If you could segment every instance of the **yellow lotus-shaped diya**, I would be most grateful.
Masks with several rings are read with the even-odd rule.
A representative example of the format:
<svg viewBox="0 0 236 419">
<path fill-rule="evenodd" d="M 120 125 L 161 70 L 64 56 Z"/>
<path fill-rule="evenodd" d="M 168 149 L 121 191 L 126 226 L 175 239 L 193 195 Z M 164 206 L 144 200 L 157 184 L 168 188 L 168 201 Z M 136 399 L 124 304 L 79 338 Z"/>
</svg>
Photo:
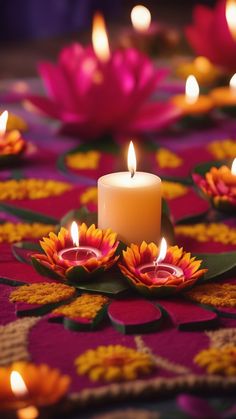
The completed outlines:
<svg viewBox="0 0 236 419">
<path fill-rule="evenodd" d="M 47 364 L 36 365 L 32 363 L 22 362 L 16 362 L 11 365 L 6 367 L 0 367 L 0 410 L 11 410 L 20 408 L 29 405 L 37 406 L 37 407 L 50 405 L 56 403 L 67 393 L 70 382 L 70 377 L 66 375 L 62 375 L 59 370 L 51 368 Z"/>
<path fill-rule="evenodd" d="M 15 129 L 11 131 L 6 131 L 7 124 L 8 118 L 8 112 L 4 111 L 0 116 L 0 163 L 7 163 L 11 160 L 23 153 L 26 147 L 26 142 L 22 137 L 19 131 Z"/>
<path fill-rule="evenodd" d="M 68 230 L 63 227 L 59 231 L 58 235 L 52 232 L 39 243 L 45 253 L 32 255 L 32 261 L 35 268 L 42 274 L 57 279 L 67 279 L 74 282 L 88 277 L 110 268 L 117 260 L 119 256 L 116 256 L 116 251 L 119 243 L 117 240 L 117 234 L 112 232 L 110 229 L 104 230 L 96 228 L 94 224 L 88 227 L 85 223 L 82 223 L 76 233 L 76 239 L 73 235 L 73 231 L 74 223 L 72 223 L 72 236 Z"/>
<path fill-rule="evenodd" d="M 193 178 L 196 184 L 207 198 L 209 199 L 213 206 L 222 211 L 230 212 L 234 212 L 236 207 L 236 159 L 234 159 L 231 170 L 228 166 L 224 165 L 220 166 L 219 168 L 215 167 L 211 167 L 211 169 L 205 173 L 204 178 L 198 174 L 194 174 Z"/>
<path fill-rule="evenodd" d="M 180 291 L 194 284 L 207 270 L 205 269 L 199 269 L 202 261 L 197 259 L 190 254 L 177 246 L 172 246 L 167 249 L 165 254 L 153 243 L 147 244 L 145 241 L 140 246 L 133 244 L 123 252 L 123 260 L 119 265 L 121 271 L 128 281 L 130 285 L 142 294 L 149 297 L 164 296 Z"/>
</svg>

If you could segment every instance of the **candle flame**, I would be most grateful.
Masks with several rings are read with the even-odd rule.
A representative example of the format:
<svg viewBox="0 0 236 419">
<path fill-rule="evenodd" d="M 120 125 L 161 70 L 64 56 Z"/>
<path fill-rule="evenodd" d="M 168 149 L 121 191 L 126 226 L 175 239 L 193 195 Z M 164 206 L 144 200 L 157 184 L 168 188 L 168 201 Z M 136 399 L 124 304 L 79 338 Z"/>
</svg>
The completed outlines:
<svg viewBox="0 0 236 419">
<path fill-rule="evenodd" d="M 103 17 L 100 13 L 96 12 L 94 16 L 93 21 L 92 36 L 92 40 L 93 48 L 95 52 L 96 55 L 100 60 L 105 62 L 109 60 L 110 56 L 110 51 L 108 39 L 105 22 Z"/>
<path fill-rule="evenodd" d="M 12 391 L 16 397 L 23 397 L 27 395 L 28 393 L 28 391 L 24 381 L 20 373 L 14 370 L 13 370 L 10 375 L 10 383 Z"/>
<path fill-rule="evenodd" d="M 167 251 L 167 242 L 164 237 L 161 239 L 160 246 L 159 255 L 157 257 L 155 261 L 156 264 L 160 263 L 165 259 Z"/>
<path fill-rule="evenodd" d="M 226 5 L 226 11 L 225 13 L 226 19 L 229 29 L 230 32 L 235 42 L 236 40 L 236 0 L 227 0 Z"/>
<path fill-rule="evenodd" d="M 149 10 L 149 9 L 142 5 L 137 5 L 132 9 L 131 14 L 131 21 L 133 26 L 135 30 L 139 32 L 143 32 L 147 31 L 150 26 L 151 22 L 151 14 Z"/>
<path fill-rule="evenodd" d="M 234 89 L 232 90 L 236 89 L 236 73 L 235 73 L 230 80 L 229 84 L 231 89 Z"/>
<path fill-rule="evenodd" d="M 133 177 L 136 171 L 136 156 L 134 146 L 132 141 L 130 141 L 128 152 L 128 157 L 127 161 L 128 165 L 128 169 L 131 174 L 131 177 Z"/>
<path fill-rule="evenodd" d="M 4 136 L 5 132 L 6 132 L 6 128 L 8 119 L 8 111 L 4 111 L 0 116 L 0 136 Z"/>
<path fill-rule="evenodd" d="M 236 157 L 233 161 L 232 165 L 231 170 L 232 175 L 235 175 L 236 177 Z"/>
<path fill-rule="evenodd" d="M 185 94 L 186 99 L 187 103 L 192 104 L 193 104 L 198 100 L 199 94 L 199 87 L 198 83 L 196 79 L 193 75 L 189 75 L 186 81 Z"/>
<path fill-rule="evenodd" d="M 74 246 L 77 247 L 79 246 L 79 229 L 77 224 L 74 220 L 71 225 L 71 236 L 73 243 Z"/>
</svg>

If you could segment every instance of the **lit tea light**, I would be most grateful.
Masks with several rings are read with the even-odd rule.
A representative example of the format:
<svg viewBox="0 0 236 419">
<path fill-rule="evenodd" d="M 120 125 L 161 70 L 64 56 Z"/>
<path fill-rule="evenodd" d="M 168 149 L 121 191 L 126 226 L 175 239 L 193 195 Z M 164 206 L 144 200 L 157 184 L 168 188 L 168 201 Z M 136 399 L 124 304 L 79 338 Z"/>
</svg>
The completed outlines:
<svg viewBox="0 0 236 419">
<path fill-rule="evenodd" d="M 8 111 L 4 111 L 0 116 L 0 137 L 4 137 L 6 132 L 7 123 L 8 119 Z"/>
<path fill-rule="evenodd" d="M 236 157 L 233 161 L 231 169 L 231 174 L 235 176 L 236 176 Z"/>
<path fill-rule="evenodd" d="M 80 245 L 79 240 L 79 229 L 77 223 L 73 220 L 71 227 L 71 236 L 74 246 L 75 247 L 66 248 L 58 252 L 58 257 L 62 260 L 66 261 L 70 263 L 70 265 L 76 266 L 77 265 L 82 265 L 88 260 L 92 258 L 100 258 L 103 254 L 96 248 L 88 246 L 84 246 Z"/>
<path fill-rule="evenodd" d="M 105 22 L 103 16 L 99 13 L 95 13 L 93 21 L 92 36 L 92 40 L 93 48 L 97 57 L 100 61 L 105 62 L 109 60 L 110 56 L 110 51 L 108 37 Z"/>
<path fill-rule="evenodd" d="M 234 0 L 227 0 L 226 2 L 226 6 L 225 13 L 226 19 L 228 26 L 230 32 L 235 42 L 236 40 L 236 1 Z"/>
<path fill-rule="evenodd" d="M 130 15 L 132 24 L 134 28 L 137 32 L 146 32 L 149 28 L 151 24 L 151 14 L 148 8 L 142 5 L 136 5 L 132 10 Z"/>
<path fill-rule="evenodd" d="M 98 228 L 105 229 L 109 228 L 118 233 L 118 238 L 127 244 L 132 243 L 140 244 L 144 240 L 148 242 L 159 240 L 160 234 L 161 212 L 161 179 L 154 174 L 136 171 L 136 158 L 133 143 L 131 142 L 129 147 L 127 163 L 129 171 L 108 174 L 98 179 Z"/>
<path fill-rule="evenodd" d="M 225 106 L 236 106 L 236 72 L 231 78 L 229 82 L 229 86 L 225 86 L 216 88 L 212 90 L 211 95 L 212 98 L 216 106 L 224 107 Z"/>
<path fill-rule="evenodd" d="M 163 263 L 164 258 L 165 259 L 167 251 L 167 243 L 165 239 L 166 238 L 162 238 L 160 245 L 160 249 L 158 257 L 151 263 L 139 266 L 139 270 L 141 274 L 147 274 L 152 283 L 157 285 L 161 285 L 165 284 L 170 276 L 174 276 L 178 278 L 182 277 L 184 274 L 181 268 L 171 264 Z"/>
<path fill-rule="evenodd" d="M 37 418 L 39 414 L 38 410 L 35 406 L 29 405 L 26 404 L 29 403 L 29 395 L 28 390 L 24 381 L 21 375 L 18 371 L 13 370 L 10 375 L 10 383 L 12 391 L 16 398 L 17 399 L 22 402 L 25 403 L 25 407 L 23 407 L 17 410 L 17 413 L 18 419 L 35 419 Z"/>
<path fill-rule="evenodd" d="M 213 101 L 209 96 L 205 95 L 200 95 L 200 91 L 198 83 L 196 79 L 192 74 L 187 77 L 185 88 L 185 95 L 180 95 L 174 96 L 171 100 L 173 104 L 181 109 L 185 115 L 195 115 L 208 113 L 213 107 Z"/>
</svg>

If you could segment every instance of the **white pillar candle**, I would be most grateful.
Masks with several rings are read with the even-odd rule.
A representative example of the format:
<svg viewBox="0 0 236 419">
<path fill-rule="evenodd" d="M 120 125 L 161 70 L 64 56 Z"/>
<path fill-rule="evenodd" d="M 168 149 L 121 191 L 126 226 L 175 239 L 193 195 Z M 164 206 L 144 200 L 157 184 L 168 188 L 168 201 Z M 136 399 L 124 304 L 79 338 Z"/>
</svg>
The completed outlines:
<svg viewBox="0 0 236 419">
<path fill-rule="evenodd" d="M 118 233 L 118 238 L 126 244 L 135 243 L 140 245 L 142 241 L 158 243 L 160 239 L 161 219 L 161 179 L 153 174 L 142 172 L 135 172 L 136 162 L 132 158 L 134 151 L 131 144 L 128 160 L 129 172 L 121 172 L 109 174 L 98 179 L 98 227 L 102 229 L 110 228 L 114 231 Z"/>
</svg>

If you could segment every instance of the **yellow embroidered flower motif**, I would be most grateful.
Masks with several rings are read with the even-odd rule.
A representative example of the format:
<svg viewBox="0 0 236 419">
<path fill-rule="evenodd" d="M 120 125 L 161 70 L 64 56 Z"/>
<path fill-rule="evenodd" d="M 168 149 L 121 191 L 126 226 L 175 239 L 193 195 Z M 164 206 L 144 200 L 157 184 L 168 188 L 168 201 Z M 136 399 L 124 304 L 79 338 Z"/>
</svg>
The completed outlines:
<svg viewBox="0 0 236 419">
<path fill-rule="evenodd" d="M 80 296 L 73 301 L 54 310 L 52 314 L 57 314 L 62 315 L 66 317 L 73 318 L 77 317 L 91 319 L 95 318 L 98 313 L 104 305 L 108 302 L 108 298 L 102 295 L 82 294 L 84 295 Z"/>
<path fill-rule="evenodd" d="M 97 187 L 89 187 L 82 193 L 80 197 L 80 201 L 82 205 L 85 205 L 89 203 L 97 204 Z"/>
<path fill-rule="evenodd" d="M 157 163 L 160 168 L 177 168 L 181 166 L 183 162 L 183 159 L 181 158 L 176 154 L 169 150 L 165 148 L 159 148 L 157 152 L 156 153 L 156 159 Z"/>
<path fill-rule="evenodd" d="M 206 242 L 211 241 L 220 243 L 225 244 L 236 244 L 236 228 L 229 227 L 222 223 L 211 223 L 207 224 L 203 223 L 199 223 L 194 225 L 180 225 L 175 227 L 175 234 L 186 236 L 194 239 L 200 242 Z"/>
<path fill-rule="evenodd" d="M 55 230 L 55 225 L 47 225 L 39 223 L 27 224 L 29 223 L 15 223 L 7 222 L 3 224 L 0 224 L 0 243 L 5 242 L 11 243 L 25 239 L 37 239 L 41 238 L 46 235 Z"/>
<path fill-rule="evenodd" d="M 100 346 L 93 350 L 88 350 L 80 356 L 76 358 L 75 363 L 78 375 L 86 375 L 93 381 L 102 380 L 108 382 L 112 381 L 133 380 L 142 375 L 146 375 L 151 373 L 155 366 L 154 362 L 149 354 L 143 353 L 133 349 L 120 345 L 111 345 L 107 346 Z"/>
<path fill-rule="evenodd" d="M 72 188 L 70 184 L 53 180 L 47 180 L 30 178 L 28 179 L 14 180 L 4 181 L 0 182 L 0 200 L 10 200 L 33 199 L 37 199 L 60 195 Z"/>
<path fill-rule="evenodd" d="M 70 298 L 75 294 L 75 289 L 67 285 L 58 283 L 47 283 L 41 282 L 43 283 L 37 283 L 25 285 L 19 287 L 11 293 L 9 298 L 10 302 L 24 302 L 30 304 L 48 304 L 60 302 Z"/>
<path fill-rule="evenodd" d="M 208 146 L 208 149 L 213 156 L 218 160 L 230 158 L 234 158 L 236 155 L 236 141 L 231 139 L 227 139 L 223 140 L 220 140 L 211 142 Z"/>
<path fill-rule="evenodd" d="M 97 169 L 98 167 L 101 156 L 99 152 L 95 151 L 89 151 L 87 152 L 80 152 L 68 154 L 66 157 L 66 162 L 67 166 L 73 169 L 81 169 L 79 170 L 88 169 Z"/>
<path fill-rule="evenodd" d="M 204 284 L 198 286 L 186 293 L 187 297 L 192 300 L 202 304 L 208 304 L 214 306 L 232 307 L 236 307 L 236 285 L 232 284 L 208 283 L 210 284 Z"/>
<path fill-rule="evenodd" d="M 194 360 L 195 363 L 206 370 L 210 374 L 221 374 L 227 376 L 232 376 L 236 375 L 236 346 L 228 346 L 221 348 L 211 348 L 204 350 L 197 354 Z"/>
<path fill-rule="evenodd" d="M 179 183 L 163 181 L 162 184 L 162 195 L 164 199 L 169 199 L 169 200 L 178 198 L 185 195 L 188 191 L 188 188 Z"/>
</svg>

